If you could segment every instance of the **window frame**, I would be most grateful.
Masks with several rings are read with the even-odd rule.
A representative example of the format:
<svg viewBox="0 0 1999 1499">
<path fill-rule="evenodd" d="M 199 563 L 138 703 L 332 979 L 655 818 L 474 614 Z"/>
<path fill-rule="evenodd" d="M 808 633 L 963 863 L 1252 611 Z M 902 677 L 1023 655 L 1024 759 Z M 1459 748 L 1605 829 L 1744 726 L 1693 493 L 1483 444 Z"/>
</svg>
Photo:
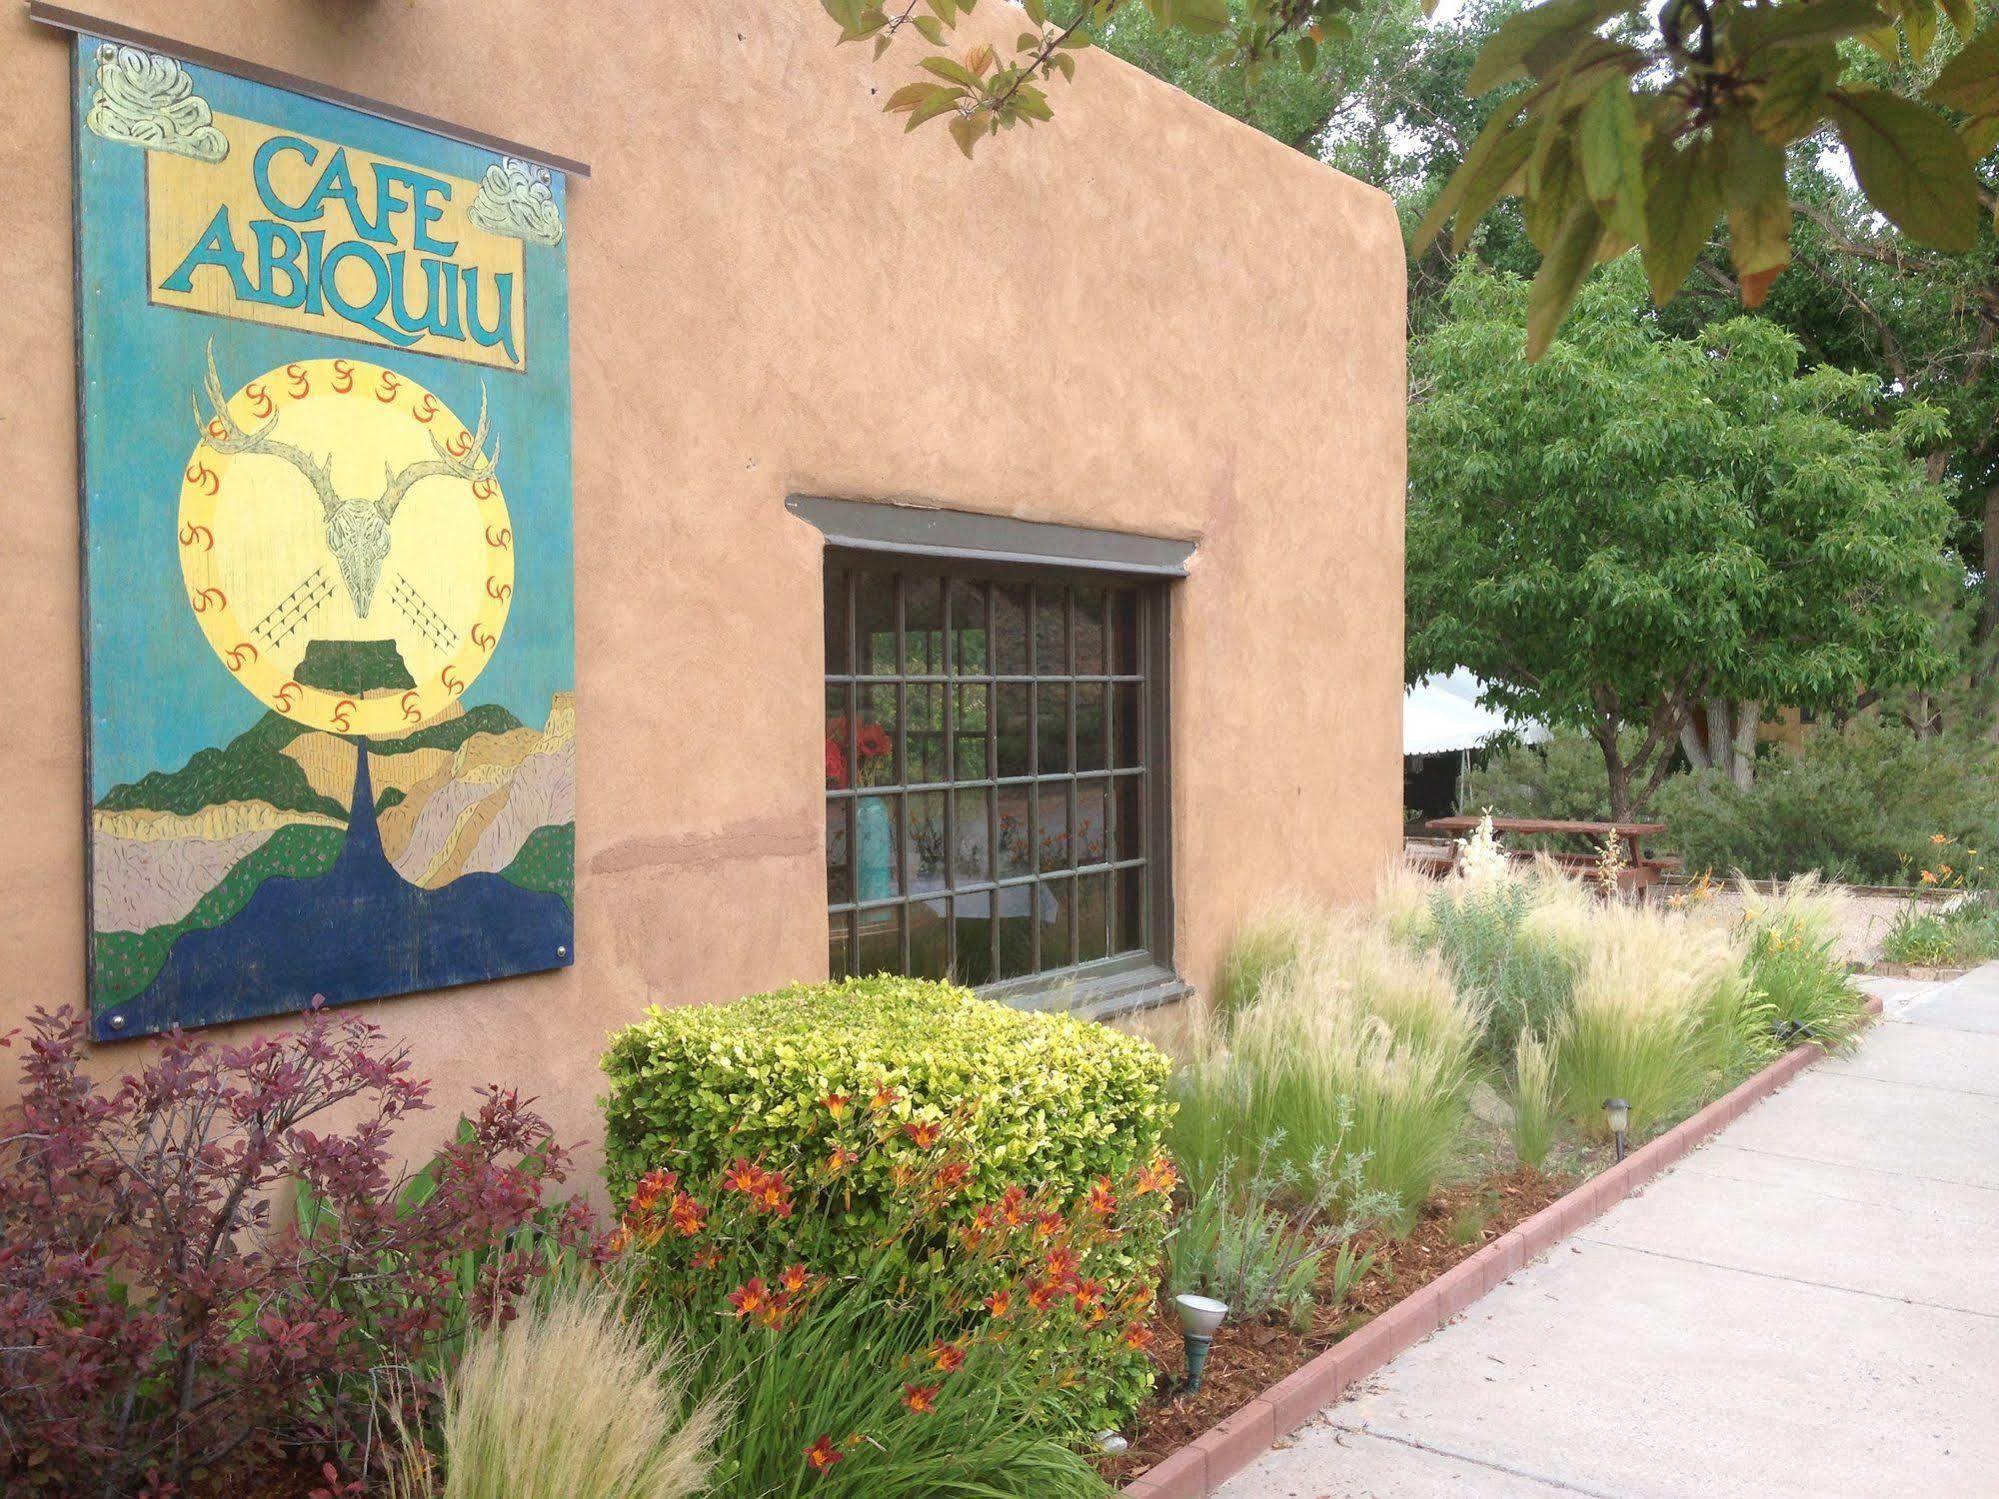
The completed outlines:
<svg viewBox="0 0 1999 1499">
<path fill-rule="evenodd" d="M 865 570 L 944 578 L 942 599 L 948 609 L 954 577 L 986 585 L 988 641 L 994 622 L 993 585 L 1020 584 L 1132 590 L 1136 601 L 1141 744 L 1136 780 L 1140 784 L 1143 914 L 1140 949 L 977 985 L 978 993 L 1026 1008 L 1060 1007 L 1099 1017 L 1169 1002 L 1190 992 L 1174 968 L 1171 667 L 1173 602 L 1168 580 L 1178 572 L 1057 561 L 928 546 L 905 549 L 871 542 L 855 547 L 829 534 L 821 568 L 821 609 L 836 570 L 845 575 L 846 672 L 834 673 L 823 658 L 821 679 L 826 688 L 846 687 L 848 716 L 859 714 L 868 686 L 893 683 L 899 688 L 897 796 L 907 798 L 912 787 L 945 793 L 946 847 L 956 849 L 955 735 L 945 734 L 942 780 L 912 780 L 906 757 L 909 738 L 908 688 L 913 684 L 953 693 L 961 681 L 946 619 L 946 655 L 935 672 L 909 672 L 907 654 L 898 657 L 894 675 L 866 672 L 859 650 L 859 573 Z M 901 908 L 902 968 L 910 967 L 911 924 L 906 912 L 939 894 L 956 903 L 958 874 L 947 865 L 944 883 L 936 893 L 911 891 L 906 870 L 894 901 L 862 901 L 850 885 L 845 902 L 825 902 L 830 946 L 833 920 L 891 904 Z M 1001 776 L 996 762 L 973 785 L 1026 784 L 1036 805 L 1044 785 L 1067 784 L 1074 809 L 1077 785 L 1096 776 L 1075 764 L 1075 721 L 1070 714 L 1068 770 L 1053 775 Z M 1094 681 L 1098 674 L 1077 674 L 1072 653 L 1060 675 L 1038 674 L 1030 657 L 1026 676 L 998 672 L 994 659 L 974 680 L 991 684 Z M 996 910 L 999 892 L 1010 887 L 1043 888 L 1033 876 L 1002 878 L 994 855 L 990 877 L 971 882 L 970 893 L 991 892 Z M 1107 736 L 1103 776 L 1110 801 L 1116 802 L 1116 751 Z M 857 804 L 866 787 L 822 792 L 822 804 Z M 896 589 L 896 640 L 907 641 L 907 590 Z M 1039 693 L 1029 691 L 1028 738 L 1039 738 Z M 957 967 L 957 918 L 947 921 L 950 966 Z M 1107 658 L 1103 678 L 1110 697 L 1123 677 Z M 1120 864 L 1109 849 L 1103 879 L 1116 881 Z M 847 818 L 849 860 L 855 856 L 856 813 Z M 1065 640 L 1074 634 L 1073 592 L 1066 613 Z M 859 961 L 857 938 L 850 934 L 849 961 Z M 1036 633 L 1031 612 L 1027 631 L 1032 650 Z M 906 824 L 898 818 L 899 840 L 907 846 Z"/>
</svg>

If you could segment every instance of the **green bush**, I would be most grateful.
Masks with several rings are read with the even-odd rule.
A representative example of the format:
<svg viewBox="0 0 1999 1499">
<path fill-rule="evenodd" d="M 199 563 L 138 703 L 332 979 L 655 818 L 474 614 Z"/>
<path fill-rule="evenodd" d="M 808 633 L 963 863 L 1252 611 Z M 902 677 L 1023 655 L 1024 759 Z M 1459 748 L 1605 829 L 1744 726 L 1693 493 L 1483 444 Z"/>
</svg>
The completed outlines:
<svg viewBox="0 0 1999 1499">
<path fill-rule="evenodd" d="M 1662 789 L 1651 808 L 1669 828 L 1666 842 L 1692 870 L 1739 871 L 1756 878 L 1785 878 L 1814 869 L 1846 883 L 1908 884 L 1940 832 L 1976 848 L 1995 847 L 1999 834 L 1999 750 L 1987 742 L 1955 736 L 1919 738 L 1900 726 L 1860 719 L 1838 732 L 1823 727 L 1796 752 L 1778 751 L 1759 759 L 1754 785 L 1745 791 L 1715 772 L 1674 778 Z"/>
<path fill-rule="evenodd" d="M 1162 1159 L 1169 1062 L 1152 1044 L 1076 1017 L 1014 1010 L 941 982 L 880 977 L 785 989 L 724 1006 L 656 1009 L 615 1036 L 602 1064 L 612 1083 L 606 1110 L 606 1174 L 615 1197 L 625 1200 L 648 1171 L 663 1169 L 705 1180 L 742 1161 L 780 1172 L 837 1171 L 839 1191 L 828 1210 L 773 1216 L 773 1246 L 824 1275 L 882 1277 L 883 1245 L 893 1242 L 902 1286 L 936 1305 L 975 1305 L 987 1289 L 964 1281 L 952 1243 L 1013 1190 L 1063 1209 L 1117 1188 L 1119 1232 L 1090 1266 L 1114 1303 L 1151 1293 L 1166 1225 L 1167 1193 L 1123 1190 Z M 1102 1336 L 1077 1344 L 1078 1417 L 1115 1419 L 1129 1412 L 1150 1386 L 1150 1362 L 1106 1324 Z M 911 1173 L 941 1152 L 954 1162 L 951 1188 L 915 1232 L 903 1220 Z"/>
<path fill-rule="evenodd" d="M 1562 729 L 1538 745 L 1515 745 L 1486 753 L 1465 778 L 1461 801 L 1468 814 L 1490 810 L 1494 815 L 1581 820 L 1605 820 L 1609 817 L 1608 780 L 1601 750 L 1593 739 L 1579 732 Z M 1627 747 L 1633 754 L 1641 747 L 1643 735 L 1635 735 Z"/>
<path fill-rule="evenodd" d="M 1972 967 L 1999 954 L 1999 911 L 1975 896 L 1945 910 L 1923 909 L 1911 903 L 1900 912 L 1883 941 L 1883 957 L 1890 962 L 1929 967 Z"/>
</svg>

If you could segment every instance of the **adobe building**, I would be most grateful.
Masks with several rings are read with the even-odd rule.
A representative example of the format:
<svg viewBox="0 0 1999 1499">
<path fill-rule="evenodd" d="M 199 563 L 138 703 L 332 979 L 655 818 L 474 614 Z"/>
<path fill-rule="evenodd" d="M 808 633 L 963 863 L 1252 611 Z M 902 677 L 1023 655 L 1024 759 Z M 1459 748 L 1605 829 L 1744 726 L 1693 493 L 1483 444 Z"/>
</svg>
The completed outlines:
<svg viewBox="0 0 1999 1499">
<path fill-rule="evenodd" d="M 320 962 L 337 999 L 351 949 L 411 942 L 406 994 L 362 1006 L 412 1053 L 447 1112 L 489 1079 L 536 1094 L 566 1139 L 593 1136 L 603 1038 L 649 1003 L 714 1003 L 831 971 L 949 972 L 1022 1004 L 1056 993 L 1107 1016 L 1204 985 L 1234 925 L 1274 894 L 1359 898 L 1399 845 L 1405 257 L 1390 200 L 1098 52 L 1087 52 L 1050 125 L 989 140 L 969 163 L 939 125 L 907 134 L 880 104 L 910 74 L 911 51 L 842 47 L 816 4 L 569 7 L 515 0 L 302 4 L 292 0 L 100 0 L 88 16 L 13 8 L 0 63 L 10 125 L 0 149 L 14 239 L 0 311 L 8 672 L 0 691 L 9 857 L 0 862 L 0 1032 L 42 1005 L 95 1003 L 99 1066 L 128 1067 L 164 1024 L 281 1025 Z M 405 267 L 389 248 L 436 251 L 430 287 L 458 299 L 411 351 L 354 277 Z M 343 455 L 367 390 L 399 419 L 386 464 Z M 481 981 L 420 926 L 482 920 L 497 974 Z M 399 156 L 393 133 L 420 116 L 438 134 L 435 156 Z M 459 542 L 486 589 L 454 614 Z M 256 598 L 256 569 L 288 547 L 305 559 Z M 149 89 L 179 110 L 166 143 L 143 119 Z M 347 215 L 339 294 L 325 215 Z M 505 897 L 464 918 L 452 882 Z M 354 894 L 351 920 L 311 904 L 336 888 Z M 157 385 L 160 415 L 115 416 Z"/>
</svg>

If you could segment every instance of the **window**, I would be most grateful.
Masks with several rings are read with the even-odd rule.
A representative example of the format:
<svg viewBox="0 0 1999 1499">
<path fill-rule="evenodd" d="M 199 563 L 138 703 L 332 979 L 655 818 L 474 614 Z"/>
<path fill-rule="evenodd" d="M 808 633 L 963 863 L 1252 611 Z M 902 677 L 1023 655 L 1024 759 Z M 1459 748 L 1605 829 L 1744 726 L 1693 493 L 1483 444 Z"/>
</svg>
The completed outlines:
<svg viewBox="0 0 1999 1499">
<path fill-rule="evenodd" d="M 1164 758 L 1165 585 L 1113 574 L 829 550 L 825 582 L 827 884 L 832 974 L 889 972 L 1033 990 L 1060 974 L 1106 1007 L 1171 977 Z"/>
</svg>

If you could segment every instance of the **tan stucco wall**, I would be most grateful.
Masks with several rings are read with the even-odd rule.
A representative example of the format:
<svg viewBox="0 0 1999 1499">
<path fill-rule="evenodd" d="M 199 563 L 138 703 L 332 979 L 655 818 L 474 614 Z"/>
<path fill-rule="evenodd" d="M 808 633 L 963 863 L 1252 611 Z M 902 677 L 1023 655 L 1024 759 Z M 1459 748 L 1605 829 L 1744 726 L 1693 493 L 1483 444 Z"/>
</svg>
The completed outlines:
<svg viewBox="0 0 1999 1499">
<path fill-rule="evenodd" d="M 570 971 L 369 1006 L 457 1109 L 475 1082 L 501 1079 L 539 1095 L 567 1139 L 592 1135 L 602 1036 L 649 1001 L 715 1001 L 824 971 L 820 535 L 783 508 L 788 491 L 929 501 L 1008 515 L 1199 538 L 1194 572 L 1175 600 L 1176 894 L 1180 969 L 1199 983 L 1240 914 L 1279 888 L 1347 898 L 1364 890 L 1399 838 L 1403 435 L 1403 257 L 1389 201 L 1099 54 L 1087 54 L 1054 125 L 992 142 L 968 165 L 938 127 L 907 137 L 877 109 L 910 65 L 834 46 L 823 11 L 808 0 L 679 0 L 671 7 L 513 0 L 106 0 L 104 16 L 579 157 L 595 168 L 570 194 L 579 682 L 578 966 Z M 0 24 L 1 165 L 12 245 L 0 307 L 0 596 L 7 600 L 0 719 L 7 852 L 0 870 L 0 1031 L 36 1004 L 83 1001 L 83 836 L 67 39 L 10 8 Z"/>
</svg>

